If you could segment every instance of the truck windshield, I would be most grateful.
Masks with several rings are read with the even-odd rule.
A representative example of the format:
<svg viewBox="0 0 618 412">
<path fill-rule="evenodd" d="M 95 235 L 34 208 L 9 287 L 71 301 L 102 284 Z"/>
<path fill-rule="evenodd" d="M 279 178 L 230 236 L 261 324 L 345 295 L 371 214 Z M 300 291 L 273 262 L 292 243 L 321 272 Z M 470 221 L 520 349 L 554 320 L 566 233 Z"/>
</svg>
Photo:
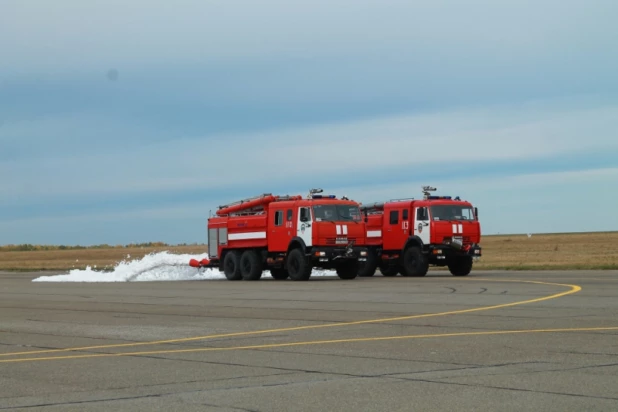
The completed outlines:
<svg viewBox="0 0 618 412">
<path fill-rule="evenodd" d="M 319 205 L 313 206 L 313 211 L 316 221 L 360 221 L 361 219 L 360 211 L 358 206 L 350 205 L 330 205 Z"/>
<path fill-rule="evenodd" d="M 430 207 L 431 211 L 432 220 L 436 221 L 461 220 L 474 220 L 474 216 L 472 208 L 468 206 L 454 205 L 435 205 Z"/>
</svg>

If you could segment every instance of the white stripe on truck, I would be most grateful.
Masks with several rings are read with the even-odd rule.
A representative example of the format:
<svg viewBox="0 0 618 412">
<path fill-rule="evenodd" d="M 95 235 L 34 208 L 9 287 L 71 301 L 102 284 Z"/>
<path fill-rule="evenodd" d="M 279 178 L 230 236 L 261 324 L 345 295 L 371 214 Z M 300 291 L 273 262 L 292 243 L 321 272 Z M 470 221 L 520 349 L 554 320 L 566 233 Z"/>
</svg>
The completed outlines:
<svg viewBox="0 0 618 412">
<path fill-rule="evenodd" d="M 266 239 L 266 234 L 265 230 L 260 232 L 251 232 L 237 233 L 233 233 L 228 235 L 228 240 L 240 240 L 261 239 Z"/>
</svg>

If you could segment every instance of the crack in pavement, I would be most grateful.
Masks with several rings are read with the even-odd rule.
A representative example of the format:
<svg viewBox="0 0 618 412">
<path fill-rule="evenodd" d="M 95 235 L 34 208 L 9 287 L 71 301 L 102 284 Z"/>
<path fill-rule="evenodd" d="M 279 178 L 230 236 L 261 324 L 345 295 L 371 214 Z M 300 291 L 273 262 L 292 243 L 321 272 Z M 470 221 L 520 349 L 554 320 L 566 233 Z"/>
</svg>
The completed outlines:
<svg viewBox="0 0 618 412">
<path fill-rule="evenodd" d="M 223 408 L 224 408 L 241 411 L 244 412 L 260 412 L 259 410 L 255 409 L 248 409 L 223 405 L 219 405 L 204 403 L 199 403 L 199 405 L 210 407 Z"/>
<path fill-rule="evenodd" d="M 618 397 L 611 397 L 592 395 L 579 394 L 562 392 L 548 391 L 528 389 L 516 388 L 499 386 L 479 384 L 452 382 L 448 382 L 437 380 L 419 379 L 399 377 L 391 379 L 399 379 L 409 381 L 431 383 L 443 385 L 452 385 L 470 387 L 493 389 L 509 391 L 556 395 L 563 396 L 578 397 L 592 399 L 614 400 L 618 400 Z"/>
<path fill-rule="evenodd" d="M 214 379 L 203 379 L 183 381 L 178 381 L 162 383 L 149 384 L 145 384 L 129 386 L 111 387 L 103 389 L 97 389 L 101 391 L 114 391 L 131 390 L 149 388 L 154 388 L 162 386 L 167 386 L 183 384 L 206 383 L 212 383 L 230 381 L 241 379 L 249 379 L 280 376 L 291 375 L 295 374 L 295 372 L 284 372 L 282 373 L 273 373 L 247 376 L 245 375 L 226 378 Z M 10 396 L 0 397 L 0 399 L 7 400 L 16 400 L 28 397 L 30 397 L 21 395 L 19 396 Z M 71 394 L 88 394 L 96 390 L 87 389 L 85 390 L 72 390 Z M 47 393 L 42 395 L 48 395 L 59 394 L 60 392 L 55 393 Z"/>
</svg>

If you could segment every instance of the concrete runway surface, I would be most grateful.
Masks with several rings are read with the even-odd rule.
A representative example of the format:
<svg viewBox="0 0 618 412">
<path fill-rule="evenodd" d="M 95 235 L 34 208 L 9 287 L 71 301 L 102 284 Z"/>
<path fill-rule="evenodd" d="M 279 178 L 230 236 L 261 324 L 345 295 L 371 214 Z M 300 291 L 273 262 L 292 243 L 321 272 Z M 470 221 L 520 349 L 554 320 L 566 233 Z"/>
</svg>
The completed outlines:
<svg viewBox="0 0 618 412">
<path fill-rule="evenodd" d="M 99 283 L 32 283 L 41 273 L 0 273 L 0 410 L 99 411 L 487 411 L 618 411 L 618 271 L 523 272 L 477 271 L 462 279 L 443 272 L 430 272 L 425 278 L 387 278 L 380 276 L 343 281 L 335 277 L 313 278 L 306 282 L 263 280 L 257 282 L 203 281 Z"/>
</svg>

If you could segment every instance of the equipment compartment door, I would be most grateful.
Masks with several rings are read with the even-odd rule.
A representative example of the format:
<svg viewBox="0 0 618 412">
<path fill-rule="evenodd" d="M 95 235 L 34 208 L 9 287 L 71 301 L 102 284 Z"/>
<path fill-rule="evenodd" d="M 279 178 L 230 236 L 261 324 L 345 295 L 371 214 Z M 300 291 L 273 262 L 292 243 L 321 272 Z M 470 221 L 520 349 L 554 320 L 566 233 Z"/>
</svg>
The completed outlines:
<svg viewBox="0 0 618 412">
<path fill-rule="evenodd" d="M 297 215 L 297 226 L 296 236 L 304 240 L 306 246 L 312 246 L 312 230 L 313 220 L 310 207 L 299 207 Z M 307 216 L 307 221 L 300 221 L 303 216 Z"/>
<path fill-rule="evenodd" d="M 430 228 L 431 228 L 429 216 L 428 209 L 427 207 L 415 207 L 415 215 L 414 234 L 420 238 L 425 245 L 430 244 Z"/>
</svg>

